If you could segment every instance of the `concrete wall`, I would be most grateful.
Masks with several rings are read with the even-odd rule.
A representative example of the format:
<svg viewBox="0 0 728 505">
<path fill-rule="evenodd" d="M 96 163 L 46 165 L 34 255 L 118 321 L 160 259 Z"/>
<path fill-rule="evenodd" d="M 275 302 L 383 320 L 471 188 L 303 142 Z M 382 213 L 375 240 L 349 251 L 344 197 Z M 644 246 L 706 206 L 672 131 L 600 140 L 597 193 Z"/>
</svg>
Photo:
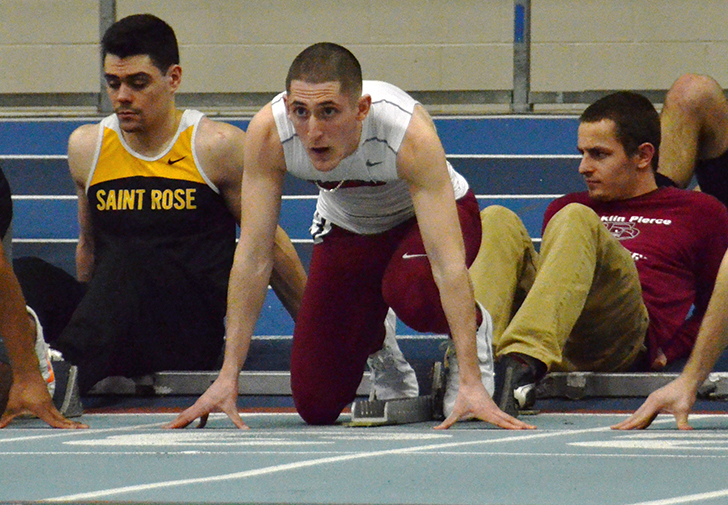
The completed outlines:
<svg viewBox="0 0 728 505">
<path fill-rule="evenodd" d="M 678 76 L 686 72 L 709 73 L 725 86 L 728 82 L 728 1 L 718 0 L 534 0 L 532 7 L 532 76 L 531 86 L 533 91 L 576 91 L 598 89 L 667 89 Z"/>
<path fill-rule="evenodd" d="M 360 58 L 367 78 L 385 79 L 411 90 L 444 90 L 509 89 L 512 81 L 512 6 L 510 0 L 454 0 L 446 2 L 427 0 L 388 1 L 334 0 L 271 0 L 263 2 L 240 0 L 203 1 L 164 0 L 158 1 L 117 0 L 117 18 L 139 12 L 150 12 L 163 18 L 175 28 L 180 44 L 184 77 L 183 92 L 274 92 L 282 87 L 288 64 L 298 52 L 311 43 L 326 40 L 345 44 Z M 0 93 L 55 92 L 88 92 L 98 90 L 98 0 L 3 0 L 0 5 L 0 62 L 4 68 L 16 68 L 19 72 L 0 74 Z"/>
<path fill-rule="evenodd" d="M 366 78 L 386 79 L 408 90 L 456 91 L 467 90 L 510 90 L 513 82 L 513 0 L 268 0 L 264 1 L 236 0 L 202 1 L 182 0 L 117 0 L 117 18 L 136 12 L 152 12 L 171 23 L 178 35 L 184 72 L 182 93 L 243 93 L 279 91 L 292 56 L 312 42 L 326 40 L 345 44 L 361 59 Z M 532 0 L 531 91 L 550 92 L 616 89 L 666 89 L 681 72 L 692 71 L 709 73 L 728 85 L 728 1 L 718 0 Z M 0 11 L 0 93 L 86 93 L 99 91 L 98 25 L 99 0 L 1 0 Z"/>
</svg>

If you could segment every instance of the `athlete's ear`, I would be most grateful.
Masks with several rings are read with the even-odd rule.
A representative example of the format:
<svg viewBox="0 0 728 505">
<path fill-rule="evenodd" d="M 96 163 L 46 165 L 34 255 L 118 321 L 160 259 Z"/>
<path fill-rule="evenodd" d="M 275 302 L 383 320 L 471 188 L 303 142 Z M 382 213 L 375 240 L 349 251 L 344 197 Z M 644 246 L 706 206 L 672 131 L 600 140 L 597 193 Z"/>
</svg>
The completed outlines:
<svg viewBox="0 0 728 505">
<path fill-rule="evenodd" d="M 370 95 L 362 95 L 357 102 L 357 120 L 363 121 L 368 114 L 370 110 L 372 100 Z"/>
<path fill-rule="evenodd" d="M 654 157 L 656 151 L 654 145 L 647 142 L 640 145 L 637 150 L 636 157 L 638 162 L 638 166 L 643 169 L 648 170 L 646 169 L 652 170 L 652 161 Z"/>
<path fill-rule="evenodd" d="M 173 92 L 177 90 L 181 84 L 182 70 L 180 65 L 177 64 L 170 66 L 167 72 L 166 77 L 171 88 Z"/>
</svg>

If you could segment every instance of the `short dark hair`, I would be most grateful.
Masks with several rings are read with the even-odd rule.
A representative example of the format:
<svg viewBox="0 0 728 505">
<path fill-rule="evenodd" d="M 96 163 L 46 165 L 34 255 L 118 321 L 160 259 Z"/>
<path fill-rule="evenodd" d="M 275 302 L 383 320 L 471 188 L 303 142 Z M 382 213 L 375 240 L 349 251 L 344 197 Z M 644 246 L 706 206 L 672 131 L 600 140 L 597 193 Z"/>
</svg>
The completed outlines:
<svg viewBox="0 0 728 505">
<path fill-rule="evenodd" d="M 102 55 L 104 59 L 108 53 L 121 58 L 125 58 L 138 55 L 148 55 L 152 62 L 162 73 L 166 73 L 170 66 L 180 63 L 178 45 L 174 31 L 166 22 L 151 14 L 136 14 L 121 19 L 108 28 L 101 41 Z"/>
<path fill-rule="evenodd" d="M 616 126 L 616 134 L 627 155 L 631 156 L 637 153 L 639 146 L 645 143 L 653 144 L 655 151 L 652 161 L 652 168 L 657 171 L 658 163 L 658 156 L 661 138 L 660 121 L 659 115 L 651 102 L 645 96 L 629 91 L 620 91 L 603 97 L 587 107 L 580 117 L 580 122 L 592 123 L 607 119 L 612 120 Z"/>
<path fill-rule="evenodd" d="M 317 84 L 336 81 L 340 83 L 340 91 L 345 94 L 350 94 L 358 98 L 362 92 L 362 74 L 361 67 L 356 57 L 347 49 L 337 44 L 326 42 L 321 42 L 312 45 L 304 50 L 295 58 L 290 67 L 286 79 L 286 91 L 290 93 L 290 85 L 293 80 L 299 80 L 310 83 Z"/>
</svg>

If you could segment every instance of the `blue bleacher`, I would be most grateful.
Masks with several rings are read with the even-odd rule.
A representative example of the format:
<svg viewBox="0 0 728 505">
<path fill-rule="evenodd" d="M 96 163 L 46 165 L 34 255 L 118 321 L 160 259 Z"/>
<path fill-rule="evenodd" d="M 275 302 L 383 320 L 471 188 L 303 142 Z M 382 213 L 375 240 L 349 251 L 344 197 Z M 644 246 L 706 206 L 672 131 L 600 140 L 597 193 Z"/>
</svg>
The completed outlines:
<svg viewBox="0 0 728 505">
<path fill-rule="evenodd" d="M 493 204 L 505 205 L 520 215 L 533 238 L 538 242 L 543 214 L 547 205 L 556 195 L 585 189 L 577 172 L 578 158 L 575 147 L 578 122 L 573 116 L 487 116 L 483 117 L 442 117 L 435 120 L 450 163 L 468 179 L 478 198 L 481 208 Z M 38 256 L 74 274 L 74 255 L 77 236 L 75 189 L 68 173 L 66 155 L 67 136 L 80 124 L 98 121 L 97 119 L 0 120 L 0 162 L 13 190 L 15 211 L 13 252 L 15 257 Z M 256 332 L 256 343 L 245 368 L 271 370 L 287 369 L 287 353 L 293 328 L 292 322 L 272 292 L 267 299 Z M 291 237 L 305 265 L 309 262 L 312 245 L 308 231 L 315 203 L 316 187 L 306 182 L 289 177 L 285 183 L 281 223 Z M 405 354 L 418 356 L 436 351 L 439 340 L 423 338 L 401 342 Z M 223 119 L 245 129 L 247 119 Z M 397 334 L 414 333 L 401 324 Z"/>
</svg>

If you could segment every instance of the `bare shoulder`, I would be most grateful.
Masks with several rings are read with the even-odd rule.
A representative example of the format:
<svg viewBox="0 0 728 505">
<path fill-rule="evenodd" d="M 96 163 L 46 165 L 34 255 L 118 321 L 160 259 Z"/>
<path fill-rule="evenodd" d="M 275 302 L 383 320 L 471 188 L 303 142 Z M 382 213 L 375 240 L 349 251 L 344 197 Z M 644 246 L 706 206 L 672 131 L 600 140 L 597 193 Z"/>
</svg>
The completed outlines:
<svg viewBox="0 0 728 505">
<path fill-rule="evenodd" d="M 77 183 L 85 183 L 91 168 L 97 145 L 100 125 L 97 123 L 83 125 L 74 130 L 71 134 L 68 141 L 68 162 L 71 175 Z"/>
<path fill-rule="evenodd" d="M 243 130 L 229 123 L 212 120 L 204 116 L 200 121 L 196 139 L 196 146 L 198 153 L 205 152 L 215 155 L 221 154 L 230 154 L 241 148 L 245 134 Z"/>
<path fill-rule="evenodd" d="M 246 162 L 249 158 L 257 164 L 261 164 L 273 168 L 285 169 L 285 164 L 283 150 L 275 121 L 271 104 L 269 103 L 256 114 L 249 125 L 246 141 Z"/>
<path fill-rule="evenodd" d="M 257 136 L 269 136 L 273 133 L 277 133 L 272 106 L 269 102 L 255 114 L 249 125 L 248 132 Z"/>
<path fill-rule="evenodd" d="M 203 117 L 199 123 L 195 146 L 197 154 L 203 169 L 215 183 L 233 178 L 238 180 L 242 175 L 242 153 L 245 134 L 243 130 L 231 124 Z"/>
<path fill-rule="evenodd" d="M 421 105 L 417 104 L 414 109 L 410 123 L 407 129 L 406 137 L 427 138 L 437 138 L 436 128 L 433 120 L 425 108 Z"/>
<path fill-rule="evenodd" d="M 415 108 L 397 156 L 398 171 L 404 179 L 410 179 L 433 165 L 442 168 L 446 167 L 445 154 L 433 121 L 424 107 L 418 104 Z"/>
</svg>

